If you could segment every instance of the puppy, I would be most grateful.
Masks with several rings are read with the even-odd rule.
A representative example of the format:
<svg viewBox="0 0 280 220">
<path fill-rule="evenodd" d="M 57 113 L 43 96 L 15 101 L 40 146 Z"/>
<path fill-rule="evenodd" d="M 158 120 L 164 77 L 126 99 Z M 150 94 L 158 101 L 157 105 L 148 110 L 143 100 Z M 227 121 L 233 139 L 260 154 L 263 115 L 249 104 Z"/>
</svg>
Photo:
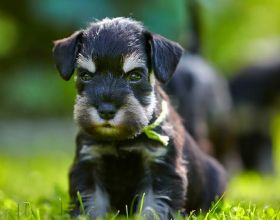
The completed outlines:
<svg viewBox="0 0 280 220">
<path fill-rule="evenodd" d="M 233 74 L 229 82 L 231 94 L 233 98 L 234 108 L 234 117 L 235 139 L 238 151 L 240 153 L 244 168 L 248 170 L 258 171 L 264 174 L 273 174 L 275 170 L 273 158 L 273 143 L 271 131 L 272 111 L 279 109 L 280 85 L 280 60 L 271 58 L 271 60 L 264 60 L 260 62 L 241 69 Z"/>
<path fill-rule="evenodd" d="M 91 24 L 86 29 L 78 31 L 69 37 L 55 42 L 53 52 L 56 65 L 62 78 L 66 80 L 70 79 L 75 69 L 77 69 L 76 86 L 78 92 L 74 109 L 74 118 L 80 128 L 76 141 L 77 146 L 75 159 L 69 175 L 70 181 L 70 195 L 73 205 L 72 216 L 80 215 L 83 206 L 86 213 L 94 220 L 99 216 L 104 217 L 106 213 L 117 210 L 124 214 L 127 207 L 131 207 L 135 213 L 140 213 L 148 219 L 154 219 L 155 215 L 162 219 L 171 219 L 173 213 L 183 209 L 187 211 L 196 210 L 207 210 L 215 199 L 223 194 L 226 183 L 226 175 L 222 167 L 213 159 L 201 152 L 192 139 L 186 132 L 179 117 L 170 104 L 167 96 L 160 87 L 159 83 L 166 83 L 172 76 L 184 50 L 178 44 L 158 35 L 148 32 L 140 23 L 128 18 L 106 19 Z M 77 197 L 78 191 L 82 198 L 82 206 Z"/>
<path fill-rule="evenodd" d="M 207 63 L 201 56 L 189 53 L 186 53 L 181 59 L 171 80 L 164 87 L 172 102 L 175 106 L 177 111 L 182 118 L 186 129 L 196 141 L 203 150 L 208 153 L 223 161 L 226 152 L 230 151 L 231 125 L 230 119 L 232 107 L 231 103 L 231 99 L 228 86 L 226 80 L 219 75 L 216 70 Z"/>
</svg>

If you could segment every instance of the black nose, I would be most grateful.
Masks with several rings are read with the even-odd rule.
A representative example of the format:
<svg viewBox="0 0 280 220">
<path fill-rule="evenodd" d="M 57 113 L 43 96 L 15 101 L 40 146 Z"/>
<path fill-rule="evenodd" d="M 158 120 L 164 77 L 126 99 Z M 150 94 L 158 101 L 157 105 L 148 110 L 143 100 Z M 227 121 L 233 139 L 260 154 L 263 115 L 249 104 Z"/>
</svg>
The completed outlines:
<svg viewBox="0 0 280 220">
<path fill-rule="evenodd" d="M 103 103 L 98 106 L 98 110 L 99 116 L 103 119 L 108 120 L 113 119 L 117 111 L 116 107 L 114 107 L 116 106 L 110 103 Z"/>
</svg>

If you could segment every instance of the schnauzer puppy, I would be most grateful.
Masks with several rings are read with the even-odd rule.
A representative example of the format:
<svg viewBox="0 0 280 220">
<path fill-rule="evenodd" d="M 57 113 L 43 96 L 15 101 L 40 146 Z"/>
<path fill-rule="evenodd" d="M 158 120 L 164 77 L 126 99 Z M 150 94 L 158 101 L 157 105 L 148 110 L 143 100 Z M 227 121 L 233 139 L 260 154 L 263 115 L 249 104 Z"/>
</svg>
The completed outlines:
<svg viewBox="0 0 280 220">
<path fill-rule="evenodd" d="M 179 117 L 170 104 L 167 96 L 160 87 L 159 83 L 166 83 L 172 76 L 184 50 L 178 44 L 158 35 L 148 32 L 140 23 L 128 18 L 116 18 L 103 20 L 91 23 L 87 29 L 78 31 L 69 37 L 55 42 L 53 52 L 57 67 L 63 79 L 68 81 L 77 68 L 76 87 L 78 92 L 74 109 L 74 118 L 81 129 L 76 140 L 77 144 L 75 160 L 70 172 L 70 196 L 74 206 L 72 216 L 80 215 L 82 208 L 93 220 L 100 216 L 105 216 L 107 212 L 117 210 L 124 214 L 127 207 L 131 207 L 134 213 L 139 213 L 151 220 L 157 215 L 160 219 L 171 219 L 173 213 L 183 209 L 187 211 L 196 210 L 207 210 L 215 199 L 223 194 L 226 183 L 226 176 L 222 167 L 213 159 L 201 152 L 192 139 L 186 132 Z M 81 194 L 82 204 L 78 200 L 77 191 Z"/>
</svg>

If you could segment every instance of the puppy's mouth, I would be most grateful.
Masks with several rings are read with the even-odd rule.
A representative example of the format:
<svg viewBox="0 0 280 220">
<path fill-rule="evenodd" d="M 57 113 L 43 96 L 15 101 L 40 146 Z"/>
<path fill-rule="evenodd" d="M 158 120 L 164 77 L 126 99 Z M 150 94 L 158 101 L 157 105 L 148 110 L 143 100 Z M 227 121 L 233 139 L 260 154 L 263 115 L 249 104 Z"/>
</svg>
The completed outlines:
<svg viewBox="0 0 280 220">
<path fill-rule="evenodd" d="M 101 127 L 106 129 L 107 128 L 108 129 L 115 128 L 113 125 L 108 122 L 104 123 L 104 124 L 99 127 Z"/>
<path fill-rule="evenodd" d="M 89 132 L 89 133 L 93 134 L 95 138 L 102 140 L 108 141 L 115 140 L 123 140 L 128 138 L 133 137 L 133 133 L 129 128 L 124 125 L 112 125 L 112 124 L 108 122 L 108 123 L 101 124 L 93 126 L 88 130 Z"/>
<path fill-rule="evenodd" d="M 104 124 L 102 125 L 97 126 L 96 125 L 95 130 L 101 134 L 106 135 L 106 136 L 109 135 L 117 135 L 115 134 L 119 133 L 119 128 L 116 127 L 111 125 L 112 124 Z"/>
<path fill-rule="evenodd" d="M 101 124 L 97 125 L 94 126 L 96 130 L 104 134 L 105 135 L 118 133 L 116 132 L 121 128 L 119 128 L 108 121 L 105 122 Z"/>
<path fill-rule="evenodd" d="M 87 112 L 83 114 L 79 114 L 78 121 L 81 127 L 86 131 L 97 139 L 104 140 L 122 140 L 134 138 L 136 136 L 140 133 L 145 125 L 142 121 L 142 117 L 138 114 L 133 111 L 129 111 L 128 109 L 124 108 L 119 109 L 115 116 L 110 119 L 102 119 L 95 108 L 87 109 Z"/>
</svg>

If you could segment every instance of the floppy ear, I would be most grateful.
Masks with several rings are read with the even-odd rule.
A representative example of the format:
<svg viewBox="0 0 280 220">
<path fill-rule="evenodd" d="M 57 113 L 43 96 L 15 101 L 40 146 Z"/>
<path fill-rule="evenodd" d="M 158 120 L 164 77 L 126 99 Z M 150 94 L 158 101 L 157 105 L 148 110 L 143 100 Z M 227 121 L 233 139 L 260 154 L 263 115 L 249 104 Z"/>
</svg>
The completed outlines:
<svg viewBox="0 0 280 220">
<path fill-rule="evenodd" d="M 82 31 L 78 31 L 74 33 L 71 36 L 60 40 L 54 41 L 53 54 L 56 65 L 57 68 L 61 76 L 64 80 L 69 80 L 71 77 L 74 71 L 76 59 L 79 49 L 79 44 L 83 32 Z"/>
<path fill-rule="evenodd" d="M 151 46 L 151 63 L 156 77 L 160 82 L 165 83 L 171 78 L 183 53 L 184 49 L 177 43 L 167 39 L 159 35 L 150 33 L 148 32 L 149 41 Z"/>
</svg>

